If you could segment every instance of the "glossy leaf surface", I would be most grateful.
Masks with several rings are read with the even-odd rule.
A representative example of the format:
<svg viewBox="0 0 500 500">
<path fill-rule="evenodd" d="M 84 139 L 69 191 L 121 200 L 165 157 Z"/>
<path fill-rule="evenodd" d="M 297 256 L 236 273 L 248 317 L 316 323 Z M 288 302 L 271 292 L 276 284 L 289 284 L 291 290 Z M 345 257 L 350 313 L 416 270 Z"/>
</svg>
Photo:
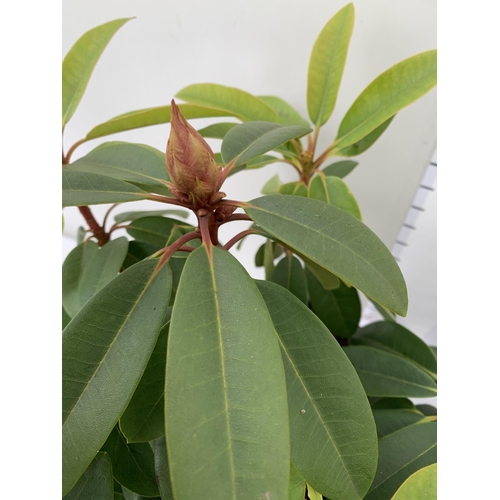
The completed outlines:
<svg viewBox="0 0 500 500">
<path fill-rule="evenodd" d="M 155 275 L 157 259 L 141 262 L 122 273 L 97 293 L 76 315 L 63 332 L 63 374 L 63 493 L 67 493 L 79 478 L 104 442 L 126 407 L 141 377 L 156 342 L 168 304 L 171 285 L 171 272 L 166 265 Z"/>
<path fill-rule="evenodd" d="M 321 126 L 328 120 L 334 109 L 347 57 L 350 40 L 354 25 L 354 5 L 350 3 L 344 7 L 333 16 L 323 29 L 315 42 L 310 59 L 308 71 L 307 102 L 309 117 L 314 124 Z"/>
<path fill-rule="evenodd" d="M 346 212 L 336 207 L 314 199 L 286 196 L 266 196 L 251 201 L 244 209 L 259 226 L 291 248 L 358 289 L 374 300 L 401 315 L 405 315 L 407 308 L 407 295 L 405 282 L 398 266 L 390 252 L 383 243 L 368 227 Z"/>
<path fill-rule="evenodd" d="M 362 499 L 373 480 L 377 463 L 377 440 L 375 424 L 369 404 L 358 376 L 336 340 L 316 316 L 298 299 L 285 289 L 273 283 L 258 281 L 258 285 L 272 318 L 280 343 L 287 382 L 291 448 L 291 460 L 309 484 L 329 498 L 337 498 L 345 500 Z"/>
<path fill-rule="evenodd" d="M 307 286 L 305 274 L 302 265 L 298 259 L 292 255 L 286 255 L 277 265 L 274 271 L 272 281 L 280 285 L 288 290 L 296 296 L 302 302 L 307 305 L 308 301 L 307 292 Z"/>
<path fill-rule="evenodd" d="M 302 117 L 291 105 L 282 99 L 278 97 L 274 96 L 258 96 L 259 99 L 265 103 L 270 107 L 279 115 L 281 119 L 283 124 L 290 125 L 297 125 L 306 127 L 310 127 L 309 122 Z"/>
<path fill-rule="evenodd" d="M 406 480 L 400 487 L 392 498 L 392 500 L 420 500 L 424 499 L 429 500 L 437 500 L 437 464 L 433 464 L 419 470 L 406 479 Z"/>
<path fill-rule="evenodd" d="M 368 396 L 393 397 L 413 397 L 418 398 L 435 397 L 437 392 L 436 383 L 430 375 L 411 362 L 398 355 L 370 347 L 364 346 L 348 346 L 343 349 L 356 369 L 356 370 Z"/>
<path fill-rule="evenodd" d="M 153 444 L 155 471 L 159 491 L 162 500 L 174 500 L 171 484 L 167 450 L 166 445 L 165 437 L 156 439 Z"/>
<path fill-rule="evenodd" d="M 176 500 L 207 498 L 242 500 L 268 497 L 283 500 L 287 497 L 289 474 L 289 436 L 285 378 L 277 339 L 265 304 L 254 282 L 235 258 L 227 252 L 212 246 L 211 257 L 204 246 L 190 253 L 182 274 L 172 315 L 167 354 L 166 391 L 166 433 L 172 486 Z"/>
<path fill-rule="evenodd" d="M 400 429 L 416 423 L 426 418 L 419 411 L 410 409 L 380 409 L 378 410 L 373 410 L 373 414 L 377 428 L 377 434 L 379 439 Z"/>
<path fill-rule="evenodd" d="M 348 160 L 342 160 L 344 161 L 339 161 L 332 164 L 326 167 L 322 170 L 325 176 L 334 176 L 342 178 L 348 175 L 359 163 L 354 161 Z"/>
<path fill-rule="evenodd" d="M 77 108 L 84 93 L 94 68 L 101 55 L 111 39 L 121 26 L 132 18 L 123 18 L 114 20 L 96 27 L 88 31 L 78 39 L 66 55 L 62 64 L 62 124 L 63 128 L 70 119 Z"/>
<path fill-rule="evenodd" d="M 431 90 L 436 84 L 437 50 L 430 50 L 413 56 L 397 63 L 379 76 L 363 91 L 350 108 L 341 122 L 338 134 L 334 144 L 337 148 L 342 149 L 359 141 L 365 137 L 402 109 L 415 101 Z"/>
</svg>

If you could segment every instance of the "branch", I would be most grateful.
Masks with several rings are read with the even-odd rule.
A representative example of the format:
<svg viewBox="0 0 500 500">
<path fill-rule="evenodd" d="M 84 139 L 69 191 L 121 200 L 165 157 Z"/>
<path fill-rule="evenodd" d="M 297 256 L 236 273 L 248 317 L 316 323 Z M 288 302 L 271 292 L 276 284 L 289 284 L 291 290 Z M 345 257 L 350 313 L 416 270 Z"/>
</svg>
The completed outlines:
<svg viewBox="0 0 500 500">
<path fill-rule="evenodd" d="M 223 248 L 226 250 L 228 250 L 235 244 L 243 238 L 251 234 L 257 234 L 255 230 L 251 229 L 250 229 L 243 231 L 234 236 L 230 241 L 225 244 Z"/>
</svg>

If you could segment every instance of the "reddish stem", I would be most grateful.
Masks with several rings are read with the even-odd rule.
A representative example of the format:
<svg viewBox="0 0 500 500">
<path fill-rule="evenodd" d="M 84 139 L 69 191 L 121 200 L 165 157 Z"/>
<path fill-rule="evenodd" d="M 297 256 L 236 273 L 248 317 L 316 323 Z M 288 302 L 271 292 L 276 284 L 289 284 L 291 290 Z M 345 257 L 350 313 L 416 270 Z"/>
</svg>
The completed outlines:
<svg viewBox="0 0 500 500">
<path fill-rule="evenodd" d="M 182 249 L 183 245 L 189 241 L 198 238 L 200 238 L 200 234 L 195 231 L 187 233 L 176 240 L 173 244 L 168 247 L 166 247 L 161 259 L 157 267 L 156 268 L 155 273 L 163 266 L 176 251 Z M 185 251 L 191 251 L 190 249 Z M 187 248 L 192 248 L 191 246 Z"/>
<path fill-rule="evenodd" d="M 164 203 L 180 206 L 190 209 L 192 207 L 191 206 L 178 200 L 175 198 L 159 195 L 153 194 L 151 193 L 146 196 L 147 199 Z"/>
<path fill-rule="evenodd" d="M 102 246 L 109 241 L 109 235 L 104 230 L 104 228 L 99 225 L 93 215 L 88 206 L 79 206 L 78 208 L 80 212 L 86 221 L 95 238 L 98 240 L 98 245 Z"/>
<path fill-rule="evenodd" d="M 226 250 L 228 250 L 235 244 L 243 238 L 248 235 L 252 234 L 256 234 L 256 233 L 253 229 L 249 229 L 244 231 L 243 231 L 234 236 L 230 241 L 225 244 L 223 248 Z"/>
<path fill-rule="evenodd" d="M 252 221 L 252 220 L 247 214 L 243 214 L 239 213 L 240 214 L 234 214 L 230 216 L 226 219 L 218 223 L 220 225 L 219 226 L 228 222 L 237 221 Z"/>
</svg>

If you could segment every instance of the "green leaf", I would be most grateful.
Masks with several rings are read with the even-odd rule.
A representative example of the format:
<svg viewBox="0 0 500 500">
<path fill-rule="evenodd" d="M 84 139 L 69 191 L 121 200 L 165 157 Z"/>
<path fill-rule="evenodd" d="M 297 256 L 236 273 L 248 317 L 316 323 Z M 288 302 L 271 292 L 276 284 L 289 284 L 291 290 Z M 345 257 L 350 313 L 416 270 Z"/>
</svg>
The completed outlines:
<svg viewBox="0 0 500 500">
<path fill-rule="evenodd" d="M 392 498 L 392 500 L 420 500 L 424 499 L 429 500 L 437 500 L 437 464 L 433 464 L 419 470 L 408 477 L 404 483 L 400 487 Z"/>
<path fill-rule="evenodd" d="M 148 442 L 164 436 L 164 396 L 165 374 L 167 343 L 169 325 L 168 323 L 161 328 L 156 344 L 140 381 L 127 407 L 119 420 L 120 429 L 128 443 Z"/>
<path fill-rule="evenodd" d="M 63 191 L 62 195 L 63 207 L 68 206 L 80 206 L 141 200 L 146 198 L 147 194 L 146 192 L 133 185 L 123 181 L 98 174 L 73 171 L 62 169 L 62 187 Z"/>
<path fill-rule="evenodd" d="M 262 244 L 257 251 L 255 257 L 255 266 L 258 267 L 263 267 L 264 265 L 264 255 L 265 247 L 267 242 L 263 244 Z M 283 254 L 283 247 L 280 245 L 274 242 L 272 242 L 272 243 L 274 258 L 273 260 L 277 258 Z"/>
<path fill-rule="evenodd" d="M 171 105 L 162 106 L 137 110 L 117 116 L 93 128 L 86 136 L 85 140 L 89 140 L 129 130 L 155 125 L 167 123 L 171 121 Z M 182 114 L 186 119 L 190 119 L 212 117 L 221 117 L 232 116 L 231 114 L 218 109 L 214 109 L 187 104 L 180 104 L 179 108 Z"/>
<path fill-rule="evenodd" d="M 404 427 L 417 423 L 425 418 L 423 414 L 413 409 L 380 409 L 373 411 L 373 414 L 377 428 L 377 433 L 379 438 L 384 437 Z"/>
<path fill-rule="evenodd" d="M 341 178 L 343 178 L 349 174 L 359 163 L 354 161 L 348 160 L 342 160 L 344 161 L 339 161 L 332 164 L 326 167 L 322 170 L 325 176 L 335 176 Z"/>
<path fill-rule="evenodd" d="M 391 397 L 413 397 L 418 398 L 435 397 L 437 392 L 436 383 L 428 373 L 420 369 L 413 363 L 398 355 L 393 354 L 370 347 L 360 345 L 345 347 L 344 350 L 357 372 L 368 396 Z"/>
<path fill-rule="evenodd" d="M 138 219 L 131 222 L 126 229 L 127 233 L 137 240 L 153 244 L 161 248 L 165 246 L 174 227 L 179 222 L 174 219 L 158 216 L 150 216 Z"/>
<path fill-rule="evenodd" d="M 416 409 L 426 416 L 437 416 L 437 410 L 434 406 L 426 404 L 418 404 L 420 405 L 416 405 Z"/>
<path fill-rule="evenodd" d="M 92 239 L 80 244 L 69 253 L 64 262 L 62 268 L 62 301 L 63 307 L 71 319 L 80 309 L 80 285 L 84 270 L 91 259 L 95 256 L 99 249 L 98 245 Z"/>
<path fill-rule="evenodd" d="M 189 213 L 182 210 L 170 210 L 165 210 L 138 211 L 123 212 L 115 216 L 114 220 L 118 223 L 129 221 L 134 221 L 141 218 L 147 217 L 169 215 L 179 217 L 184 219 L 188 219 Z"/>
<path fill-rule="evenodd" d="M 248 215 L 263 229 L 292 249 L 361 291 L 369 297 L 402 316 L 406 314 L 408 302 L 405 281 L 394 258 L 384 244 L 368 227 L 346 212 L 336 207 L 314 199 L 288 196 L 266 196 L 251 201 L 248 206 L 244 208 Z"/>
<path fill-rule="evenodd" d="M 306 267 L 314 276 L 321 284 L 325 290 L 333 290 L 339 288 L 340 284 L 339 278 L 335 275 L 324 269 L 320 266 L 301 255 L 301 257 L 304 261 Z"/>
<path fill-rule="evenodd" d="M 78 481 L 68 494 L 64 496 L 64 500 L 113 500 L 114 496 L 113 477 L 112 465 L 108 455 L 100 452 L 95 457 Z"/>
<path fill-rule="evenodd" d="M 113 474 L 115 478 L 121 485 L 137 494 L 150 497 L 160 495 L 156 484 L 154 464 L 154 456 L 153 451 L 149 443 L 128 444 L 125 438 L 120 432 L 117 426 L 115 427 L 102 447 L 102 450 L 108 453 L 113 466 Z"/>
<path fill-rule="evenodd" d="M 268 105 L 260 99 L 246 92 L 239 89 L 211 83 L 204 83 L 200 84 L 194 84 L 186 87 L 177 93 L 176 97 L 192 104 L 223 110 L 231 115 L 244 120 L 265 121 L 278 123 L 282 123 L 280 116 Z"/>
<path fill-rule="evenodd" d="M 352 344 L 369 346 L 399 355 L 412 362 L 435 378 L 437 371 L 437 362 L 435 356 L 427 344 L 417 336 L 404 327 L 394 322 L 380 321 L 368 325 L 358 330 L 352 339 Z"/>
<path fill-rule="evenodd" d="M 165 437 L 156 439 L 153 444 L 155 471 L 160 495 L 162 500 L 174 500 L 171 483 L 168 458 Z"/>
<path fill-rule="evenodd" d="M 270 179 L 266 183 L 263 187 L 261 191 L 264 194 L 268 195 L 279 194 L 279 191 L 281 184 L 278 173 Z"/>
<path fill-rule="evenodd" d="M 405 480 L 412 474 L 422 468 L 437 462 L 437 422 L 426 422 L 405 427 L 387 436 L 379 441 L 379 463 L 375 479 L 365 500 L 389 500 Z"/>
<path fill-rule="evenodd" d="M 210 255 L 203 245 L 191 253 L 185 265 L 173 310 L 168 343 L 165 400 L 166 436 L 173 493 L 177 500 L 205 498 L 242 500 L 264 498 L 286 499 L 289 476 L 289 436 L 285 378 L 278 344 L 266 306 L 253 280 L 232 255 L 212 246 Z"/>
<path fill-rule="evenodd" d="M 259 99 L 265 103 L 270 107 L 279 115 L 281 119 L 283 124 L 290 125 L 297 125 L 306 127 L 310 127 L 309 122 L 302 117 L 291 105 L 282 99 L 278 97 L 272 96 L 258 96 Z"/>
<path fill-rule="evenodd" d="M 305 498 L 306 481 L 291 461 L 290 463 L 290 476 L 288 494 L 288 500 L 304 500 Z"/>
<path fill-rule="evenodd" d="M 343 149 L 361 140 L 402 109 L 417 100 L 431 90 L 436 84 L 436 72 L 437 50 L 429 50 L 406 59 L 396 64 L 380 75 L 360 94 L 346 114 L 340 125 L 338 135 L 334 142 L 336 148 Z"/>
<path fill-rule="evenodd" d="M 290 140 L 306 134 L 311 131 L 309 127 L 297 126 L 285 126 L 267 122 L 259 121 L 253 121 L 240 124 L 230 130 L 226 135 L 221 146 L 221 152 L 224 163 L 229 164 L 232 160 L 236 159 L 235 166 L 241 165 L 264 153 L 268 152 Z"/>
<path fill-rule="evenodd" d="M 126 500 L 124 495 L 122 486 L 115 480 L 114 481 L 114 500 Z"/>
<path fill-rule="evenodd" d="M 336 152 L 334 156 L 339 156 L 350 157 L 358 155 L 362 153 L 372 146 L 389 126 L 395 116 L 394 114 L 393 116 L 384 122 L 376 128 L 370 133 L 366 136 L 351 145 Z"/>
<path fill-rule="evenodd" d="M 385 321 L 396 322 L 396 318 L 394 313 L 390 311 L 376 302 L 372 301 L 373 300 L 368 299 Z"/>
<path fill-rule="evenodd" d="M 339 345 L 319 319 L 298 299 L 285 289 L 273 283 L 259 281 L 257 284 L 271 315 L 280 343 L 287 382 L 291 445 L 291 459 L 309 485 L 330 498 L 338 498 L 343 500 L 362 499 L 373 480 L 377 463 L 377 441 L 375 425 L 370 407 L 362 386 L 355 371 Z"/>
<path fill-rule="evenodd" d="M 64 329 L 71 320 L 71 318 L 66 311 L 63 305 L 62 310 L 62 327 L 63 331 Z"/>
<path fill-rule="evenodd" d="M 291 292 L 305 304 L 308 305 L 307 286 L 304 270 L 299 260 L 291 254 L 288 254 L 280 261 L 274 270 L 272 281 L 282 286 Z"/>
<path fill-rule="evenodd" d="M 253 169 L 257 169 L 272 163 L 280 162 L 282 160 L 271 155 L 267 155 L 263 154 L 265 155 L 260 155 L 249 161 L 245 164 L 247 170 Z M 231 173 L 235 170 L 234 168 Z"/>
<path fill-rule="evenodd" d="M 126 269 L 150 256 L 162 247 L 153 244 L 141 241 L 130 241 L 129 243 L 128 252 L 123 264 L 123 268 Z"/>
<path fill-rule="evenodd" d="M 307 485 L 307 490 L 308 498 L 311 500 L 323 500 L 323 495 L 313 489 L 310 485 Z"/>
<path fill-rule="evenodd" d="M 332 334 L 339 337 L 348 338 L 352 336 L 357 329 L 361 316 L 361 304 L 357 290 L 352 287 L 350 288 L 339 282 L 339 287 L 333 290 L 325 290 L 322 285 L 308 269 L 305 274 L 307 281 L 311 308 L 318 317 L 328 328 Z"/>
<path fill-rule="evenodd" d="M 77 243 L 78 245 L 82 243 L 84 241 L 86 232 L 84 227 L 83 226 L 79 226 L 77 232 L 77 239 L 76 237 Z"/>
<path fill-rule="evenodd" d="M 304 196 L 308 195 L 307 187 L 303 181 L 294 182 L 286 183 L 280 186 L 279 190 L 279 194 L 287 195 Z"/>
<path fill-rule="evenodd" d="M 158 259 L 141 262 L 122 273 L 104 287 L 84 306 L 63 331 L 63 438 L 63 495 L 70 490 L 99 450 L 126 407 L 141 377 L 156 342 L 168 304 L 171 285 L 171 273 L 167 265 L 155 274 Z"/>
<path fill-rule="evenodd" d="M 350 41 L 354 25 L 354 5 L 350 3 L 344 7 L 331 18 L 321 32 L 314 45 L 310 59 L 308 72 L 307 103 L 310 120 L 317 126 L 323 125 L 330 117 L 334 109 L 346 61 Z"/>
<path fill-rule="evenodd" d="M 265 278 L 270 281 L 274 273 L 275 267 L 274 262 L 275 258 L 275 254 L 274 250 L 275 248 L 273 240 L 267 240 L 264 246 L 263 263 L 264 268 L 265 272 Z"/>
<path fill-rule="evenodd" d="M 372 403 L 372 410 L 385 409 L 415 409 L 415 406 L 413 402 L 406 398 L 377 398 L 376 402 Z"/>
<path fill-rule="evenodd" d="M 201 136 L 205 138 L 224 139 L 227 132 L 237 125 L 237 123 L 229 122 L 223 122 L 210 125 L 199 130 L 198 131 Z"/>
<path fill-rule="evenodd" d="M 308 193 L 309 197 L 328 203 L 348 212 L 359 220 L 362 219 L 359 206 L 354 196 L 345 183 L 339 178 L 334 176 L 316 175 L 309 184 Z"/>
<path fill-rule="evenodd" d="M 114 20 L 96 27 L 88 31 L 78 39 L 66 55 L 62 64 L 62 124 L 63 128 L 70 119 L 77 108 L 84 93 L 91 76 L 94 68 L 101 55 L 111 39 L 118 30 L 123 25 L 132 18 L 123 18 Z"/>
</svg>

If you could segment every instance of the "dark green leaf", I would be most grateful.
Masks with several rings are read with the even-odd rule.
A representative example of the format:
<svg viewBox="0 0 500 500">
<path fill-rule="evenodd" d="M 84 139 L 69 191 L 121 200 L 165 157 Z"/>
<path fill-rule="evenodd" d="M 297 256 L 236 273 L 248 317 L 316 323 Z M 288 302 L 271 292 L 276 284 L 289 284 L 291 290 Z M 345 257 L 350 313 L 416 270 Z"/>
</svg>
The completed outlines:
<svg viewBox="0 0 500 500">
<path fill-rule="evenodd" d="M 253 200 L 244 209 L 259 226 L 291 248 L 359 290 L 374 300 L 401 315 L 406 315 L 408 301 L 405 282 L 400 270 L 393 256 L 383 243 L 368 227 L 346 212 L 336 207 L 314 199 L 291 196 L 267 196 Z"/>
<path fill-rule="evenodd" d="M 275 258 L 274 249 L 274 242 L 271 240 L 267 240 L 264 246 L 263 264 L 265 272 L 265 278 L 270 281 L 274 272 L 275 267 L 274 262 Z"/>
<path fill-rule="evenodd" d="M 165 246 L 175 225 L 180 223 L 177 220 L 159 216 L 149 216 L 132 221 L 127 228 L 127 233 L 137 240 L 155 245 L 161 248 Z"/>
<path fill-rule="evenodd" d="M 339 345 L 319 319 L 298 299 L 285 289 L 273 283 L 259 281 L 257 284 L 270 312 L 280 343 L 287 382 L 291 443 L 291 459 L 309 485 L 329 497 L 345 500 L 362 499 L 374 477 L 377 461 L 377 441 L 376 430 L 371 410 L 362 386 L 355 371 Z"/>
<path fill-rule="evenodd" d="M 66 55 L 62 64 L 62 128 L 69 121 L 77 108 L 84 93 L 94 68 L 101 55 L 111 39 L 121 26 L 132 18 L 123 18 L 114 20 L 96 27 L 88 31 L 78 39 Z"/>
<path fill-rule="evenodd" d="M 279 115 L 281 119 L 283 124 L 290 125 L 297 125 L 306 127 L 310 127 L 310 125 L 292 106 L 282 99 L 278 97 L 272 96 L 258 96 L 259 99 L 265 103 L 270 107 Z"/>
<path fill-rule="evenodd" d="M 274 271 L 272 281 L 282 286 L 291 292 L 305 304 L 308 305 L 307 289 L 307 285 L 303 267 L 299 260 L 291 254 L 288 254 L 279 262 Z"/>
<path fill-rule="evenodd" d="M 123 497 L 126 500 L 162 500 L 161 497 L 157 496 L 153 497 L 140 495 L 124 487 L 122 487 L 122 491 Z"/>
<path fill-rule="evenodd" d="M 291 461 L 290 466 L 290 477 L 288 495 L 288 500 L 305 500 L 305 495 L 306 483 L 304 478 L 297 469 Z"/>
<path fill-rule="evenodd" d="M 391 397 L 413 397 L 418 398 L 435 397 L 437 392 L 436 383 L 428 373 L 420 369 L 413 363 L 398 355 L 370 347 L 364 346 L 351 346 L 343 348 L 354 366 L 362 382 L 368 396 Z"/>
<path fill-rule="evenodd" d="M 63 207 L 68 206 L 80 206 L 141 200 L 146 198 L 147 193 L 135 186 L 126 182 L 99 174 L 70 171 L 64 168 L 62 171 L 62 187 L 63 191 L 62 196 Z"/>
<path fill-rule="evenodd" d="M 62 310 L 62 327 L 63 331 L 64 329 L 67 325 L 70 322 L 71 318 L 66 311 L 63 305 Z"/>
<path fill-rule="evenodd" d="M 229 122 L 220 122 L 222 123 L 217 123 L 203 128 L 198 130 L 200 135 L 205 138 L 224 139 L 224 138 L 228 131 L 235 127 L 239 123 Z"/>
<path fill-rule="evenodd" d="M 437 500 L 437 464 L 433 464 L 419 470 L 408 477 L 404 483 L 400 487 L 392 498 L 394 500 L 420 500 L 424 499 L 429 500 Z"/>
<path fill-rule="evenodd" d="M 165 437 L 157 439 L 153 442 L 154 458 L 156 478 L 161 497 L 162 500 L 174 500 L 170 478 L 169 464 L 167 451 Z"/>
<path fill-rule="evenodd" d="M 361 304 L 357 290 L 352 287 L 350 288 L 339 282 L 339 287 L 333 290 L 325 290 L 322 285 L 308 269 L 305 274 L 306 274 L 309 293 L 309 298 L 312 309 L 318 317 L 328 328 L 333 335 L 340 337 L 348 338 L 352 336 L 357 329 L 361 315 Z"/>
<path fill-rule="evenodd" d="M 437 361 L 437 347 L 435 346 L 429 346 L 432 351 L 434 354 L 436 358 Z"/>
<path fill-rule="evenodd" d="M 113 500 L 114 496 L 112 464 L 107 453 L 98 453 L 75 485 L 68 494 L 64 496 L 64 500 Z"/>
<path fill-rule="evenodd" d="M 437 410 L 434 406 L 426 404 L 418 404 L 420 405 L 416 405 L 416 409 L 426 416 L 437 416 Z"/>
<path fill-rule="evenodd" d="M 279 191 L 281 184 L 278 174 L 276 174 L 270 179 L 269 179 L 263 187 L 261 191 L 264 194 L 268 195 L 279 194 Z"/>
<path fill-rule="evenodd" d="M 123 489 L 121 485 L 115 480 L 114 481 L 114 500 L 125 500 L 125 497 L 123 493 Z"/>
<path fill-rule="evenodd" d="M 254 500 L 267 494 L 269 498 L 284 499 L 287 495 L 289 475 L 289 436 L 285 378 L 277 339 L 265 304 L 254 282 L 234 257 L 220 248 L 211 247 L 211 257 L 204 245 L 191 253 L 183 271 L 172 315 L 167 354 L 166 391 L 166 434 L 172 486 L 176 500 L 196 498 Z"/>
<path fill-rule="evenodd" d="M 425 418 L 423 414 L 413 409 L 381 409 L 372 411 L 376 424 L 378 437 L 381 438 L 404 427 L 417 423 Z"/>
<path fill-rule="evenodd" d="M 63 438 L 63 495 L 70 490 L 84 471 L 104 442 L 126 407 L 141 377 L 156 342 L 168 304 L 171 285 L 171 273 L 167 265 L 155 274 L 158 259 L 141 262 L 122 273 L 104 287 L 84 306 L 63 331 Z"/>
<path fill-rule="evenodd" d="M 150 256 L 159 250 L 161 247 L 150 243 L 139 241 L 130 241 L 129 243 L 128 252 L 123 264 L 123 268 L 126 269 Z"/>
<path fill-rule="evenodd" d="M 372 410 L 385 409 L 415 409 L 415 406 L 413 402 L 406 398 L 374 398 L 378 400 L 371 404 Z"/>
<path fill-rule="evenodd" d="M 349 174 L 359 163 L 354 161 L 348 160 L 342 160 L 344 161 L 339 161 L 332 164 L 326 167 L 322 170 L 325 176 L 335 176 L 341 178 L 343 178 Z"/>
<path fill-rule="evenodd" d="M 154 456 L 153 451 L 149 443 L 144 443 L 128 444 L 125 438 L 120 432 L 117 427 L 115 427 L 102 447 L 102 450 L 107 452 L 111 460 L 113 467 L 113 474 L 116 480 L 124 487 L 139 495 L 150 497 L 160 495 L 156 484 L 154 464 Z M 124 490 L 125 499 L 127 497 Z"/>
<path fill-rule="evenodd" d="M 346 61 L 350 41 L 354 25 L 354 5 L 350 3 L 344 7 L 332 17 L 323 29 L 315 42 L 310 59 L 308 71 L 307 103 L 310 120 L 317 126 L 323 125 L 330 117 L 334 109 Z"/>
<path fill-rule="evenodd" d="M 307 187 L 304 182 L 300 181 L 288 183 L 281 185 L 279 189 L 279 193 L 284 195 L 307 196 L 308 194 Z"/>
<path fill-rule="evenodd" d="M 259 248 L 255 256 L 255 266 L 258 267 L 263 267 L 264 265 L 264 252 L 266 244 L 267 243 L 263 243 Z M 283 247 L 280 245 L 274 242 L 272 242 L 273 247 L 274 259 L 276 259 L 277 258 L 283 254 Z"/>
<path fill-rule="evenodd" d="M 171 215 L 185 219 L 188 218 L 189 214 L 188 212 L 181 210 L 177 210 L 164 210 L 142 211 L 136 211 L 124 212 L 116 215 L 114 218 L 117 223 L 128 221 L 134 221 L 141 218 L 155 216 Z"/>
</svg>

